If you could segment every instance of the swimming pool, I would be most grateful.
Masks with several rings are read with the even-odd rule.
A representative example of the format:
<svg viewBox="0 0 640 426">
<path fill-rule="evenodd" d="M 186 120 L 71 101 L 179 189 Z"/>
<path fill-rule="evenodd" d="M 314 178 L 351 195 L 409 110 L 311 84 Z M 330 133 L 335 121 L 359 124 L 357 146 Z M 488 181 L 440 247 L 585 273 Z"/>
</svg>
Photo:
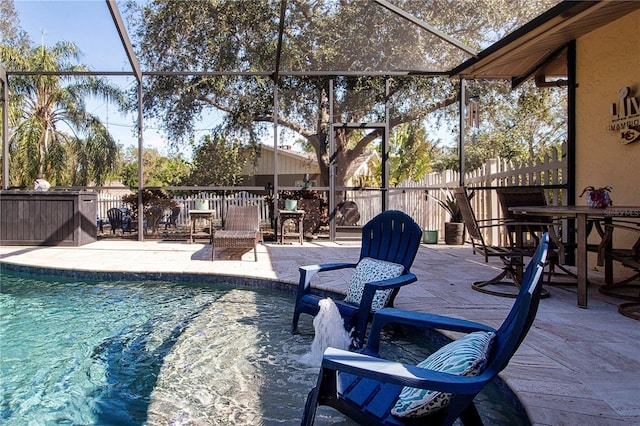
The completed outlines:
<svg viewBox="0 0 640 426">
<path fill-rule="evenodd" d="M 299 425 L 307 393 L 315 383 L 318 369 L 300 361 L 309 350 L 313 335 L 310 317 L 301 325 L 302 335 L 290 335 L 289 328 L 293 304 L 292 296 L 283 292 L 215 285 L 178 284 L 160 281 L 95 281 L 30 275 L 3 270 L 0 297 L 0 385 L 2 389 L 0 420 L 5 425 L 42 424 L 157 425 L 203 424 L 212 425 Z M 526 417 L 508 404 L 486 404 L 496 399 L 499 390 L 487 389 L 481 396 L 480 414 L 491 424 L 526 424 Z M 394 339 L 393 352 L 407 362 L 416 362 L 425 357 L 424 342 L 400 340 Z M 353 424 L 333 410 L 320 409 L 316 424 Z"/>
</svg>

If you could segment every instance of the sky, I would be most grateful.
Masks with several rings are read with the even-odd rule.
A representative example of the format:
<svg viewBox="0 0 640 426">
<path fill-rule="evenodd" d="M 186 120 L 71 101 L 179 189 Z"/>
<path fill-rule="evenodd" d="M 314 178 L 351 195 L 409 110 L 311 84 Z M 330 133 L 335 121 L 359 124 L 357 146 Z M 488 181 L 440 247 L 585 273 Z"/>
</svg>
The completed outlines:
<svg viewBox="0 0 640 426">
<path fill-rule="evenodd" d="M 132 71 L 105 0 L 14 0 L 14 6 L 19 18 L 19 27 L 27 32 L 33 44 L 51 46 L 60 41 L 70 41 L 76 44 L 83 54 L 80 62 L 95 71 Z M 120 113 L 115 105 L 109 105 L 101 100 L 88 100 L 88 111 L 100 117 L 118 143 L 126 146 L 137 146 L 138 142 L 135 130 L 137 119 L 137 113 L 127 115 Z M 145 120 L 144 139 L 144 146 L 154 148 L 163 154 L 168 154 L 168 142 L 161 132 L 155 129 L 158 125 Z M 112 83 L 125 89 L 136 87 L 135 77 L 107 77 Z M 186 145 L 182 154 L 188 157 L 190 152 Z M 123 6 L 118 2 L 121 14 L 124 14 Z"/>
<path fill-rule="evenodd" d="M 33 43 L 50 46 L 60 41 L 73 41 L 84 54 L 80 62 L 95 71 L 132 71 L 105 0 L 14 0 L 14 5 L 19 17 L 19 26 L 26 31 Z M 138 142 L 135 130 L 137 119 L 137 113 L 126 115 L 119 112 L 115 105 L 109 105 L 100 100 L 88 100 L 88 111 L 99 116 L 117 142 L 127 147 L 132 146 L 137 147 Z M 164 155 L 169 154 L 170 143 L 159 129 L 159 125 L 149 120 L 144 120 L 144 146 L 154 148 Z M 219 118 L 210 115 L 204 117 L 200 123 L 196 125 L 196 141 L 200 138 L 219 122 Z M 134 88 L 137 84 L 134 77 L 109 77 L 111 82 L 125 89 Z M 187 160 L 192 155 L 190 147 L 183 143 L 179 151 Z M 445 128 L 436 137 L 446 140 L 451 138 L 451 134 Z M 287 137 L 294 146 L 295 135 L 282 135 L 283 139 Z M 118 0 L 121 14 L 125 13 L 123 1 Z M 263 143 L 273 143 L 270 138 Z"/>
</svg>

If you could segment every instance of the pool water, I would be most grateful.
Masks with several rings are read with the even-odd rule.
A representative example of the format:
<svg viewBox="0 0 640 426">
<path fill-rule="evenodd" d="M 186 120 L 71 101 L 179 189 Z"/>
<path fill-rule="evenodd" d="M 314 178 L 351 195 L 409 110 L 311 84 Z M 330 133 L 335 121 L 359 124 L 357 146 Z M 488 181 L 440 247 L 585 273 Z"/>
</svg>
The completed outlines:
<svg viewBox="0 0 640 426">
<path fill-rule="evenodd" d="M 48 424 L 90 425 L 180 425 L 185 424 L 222 425 L 299 425 L 307 394 L 316 382 L 318 367 L 300 362 L 309 351 L 313 336 L 311 319 L 304 315 L 300 325 L 304 334 L 292 335 L 289 331 L 293 302 L 291 295 L 273 291 L 239 288 L 223 285 L 185 285 L 154 281 L 79 281 L 67 278 L 26 275 L 2 270 L 0 286 L 0 421 L 3 425 Z M 489 388 L 480 395 L 480 411 L 487 424 L 526 424 L 526 418 L 509 404 L 496 404 L 498 390 Z M 407 362 L 419 362 L 428 352 L 420 340 L 396 340 L 389 351 Z M 350 421 L 331 409 L 320 407 L 315 424 L 350 425 Z"/>
</svg>

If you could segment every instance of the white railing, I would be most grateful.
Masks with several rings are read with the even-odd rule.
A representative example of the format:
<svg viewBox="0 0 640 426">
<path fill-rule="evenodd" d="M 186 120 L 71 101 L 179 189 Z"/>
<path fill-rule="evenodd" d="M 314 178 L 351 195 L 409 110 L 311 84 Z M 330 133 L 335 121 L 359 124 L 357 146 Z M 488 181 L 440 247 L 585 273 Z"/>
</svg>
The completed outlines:
<svg viewBox="0 0 640 426">
<path fill-rule="evenodd" d="M 105 193 L 99 193 L 97 197 L 97 219 L 107 220 L 107 211 L 112 208 L 116 208 L 125 207 L 125 204 L 122 200 L 122 196 Z"/>
<path fill-rule="evenodd" d="M 189 211 L 197 209 L 196 205 L 204 203 L 205 209 L 209 209 L 215 211 L 215 217 L 214 222 L 221 223 L 221 217 L 219 217 L 226 208 L 227 205 L 259 205 L 261 223 L 265 224 L 270 223 L 268 207 L 263 196 L 253 194 L 243 191 L 231 195 L 223 196 L 211 193 L 202 192 L 188 197 L 175 196 L 174 199 L 180 208 L 180 212 L 176 224 L 180 226 L 190 226 Z M 105 194 L 98 194 L 98 218 L 107 219 L 107 210 L 114 207 L 127 207 L 120 196 Z M 171 214 L 167 210 L 166 214 Z M 221 208 L 224 204 L 225 208 Z"/>
<path fill-rule="evenodd" d="M 515 163 L 498 159 L 490 160 L 480 167 L 465 174 L 465 185 L 478 194 L 471 199 L 477 219 L 496 218 L 501 217 L 501 211 L 494 188 L 500 186 L 520 186 L 533 185 L 552 186 L 548 191 L 548 199 L 552 205 L 566 205 L 566 191 L 561 190 L 566 174 L 566 156 L 559 154 L 529 163 Z M 411 181 L 402 182 L 398 187 L 389 189 L 389 209 L 401 210 L 412 216 L 423 229 L 438 230 L 444 235 L 444 223 L 450 219 L 446 212 L 426 192 L 437 197 L 442 197 L 440 188 L 453 188 L 459 185 L 459 173 L 449 170 L 439 173 L 429 173 L 417 182 Z M 270 225 L 269 208 L 263 196 L 244 192 L 224 196 L 203 192 L 192 196 L 173 198 L 181 208 L 177 225 L 190 226 L 189 211 L 196 209 L 196 202 L 208 202 L 208 209 L 214 210 L 216 215 L 221 215 L 225 211 L 222 207 L 230 204 L 243 205 L 258 205 L 260 209 L 261 224 Z M 366 223 L 381 211 L 382 207 L 381 191 L 347 191 L 345 199 L 357 203 L 360 216 L 359 225 Z M 124 206 L 120 197 L 107 194 L 98 194 L 98 216 L 104 219 L 109 208 Z M 489 242 L 493 239 L 502 237 L 498 235 L 487 235 Z M 215 217 L 219 224 L 222 217 Z"/>
</svg>

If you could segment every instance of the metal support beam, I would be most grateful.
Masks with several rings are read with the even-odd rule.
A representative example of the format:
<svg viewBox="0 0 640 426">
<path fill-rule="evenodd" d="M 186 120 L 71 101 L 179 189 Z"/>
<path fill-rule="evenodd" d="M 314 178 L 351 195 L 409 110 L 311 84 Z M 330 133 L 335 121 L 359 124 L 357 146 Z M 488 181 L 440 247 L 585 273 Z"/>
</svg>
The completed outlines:
<svg viewBox="0 0 640 426">
<path fill-rule="evenodd" d="M 275 222 L 275 226 L 277 229 L 279 217 L 278 207 L 279 203 L 279 166 L 278 162 L 279 158 L 279 145 L 278 128 L 279 106 L 279 93 L 277 81 L 273 80 L 273 121 L 274 143 L 274 166 L 273 185 L 274 195 L 273 200 L 274 203 L 273 210 Z"/>
<path fill-rule="evenodd" d="M 144 188 L 143 171 L 144 171 L 143 156 L 144 145 L 143 138 L 143 105 L 142 100 L 143 94 L 142 87 L 142 83 L 138 81 L 138 202 L 138 241 L 144 241 L 144 211 L 143 198 L 142 196 Z"/>
<path fill-rule="evenodd" d="M 575 205 L 577 196 L 576 185 L 576 97 L 577 81 L 576 68 L 577 62 L 576 41 L 574 40 L 568 44 L 567 51 L 567 78 L 568 82 L 567 91 L 567 170 L 566 174 L 567 192 L 567 205 Z M 567 238 L 567 242 L 571 247 L 576 247 L 576 226 L 575 219 L 567 219 L 567 227 L 569 230 L 563 238 Z M 575 250 L 567 250 L 566 259 L 567 264 L 575 265 Z"/>
<path fill-rule="evenodd" d="M 465 184 L 465 151 L 464 147 L 465 141 L 464 135 L 466 120 L 465 121 L 466 107 L 465 103 L 466 97 L 466 80 L 461 77 L 459 85 L 459 186 L 463 187 Z"/>
<path fill-rule="evenodd" d="M 383 149 L 382 161 L 382 212 L 386 211 L 389 207 L 389 178 L 390 174 L 389 159 L 390 152 L 389 139 L 389 131 L 390 115 L 389 100 L 390 94 L 389 77 L 385 76 L 385 99 L 384 103 L 385 113 L 385 120 L 382 149 Z"/>
<path fill-rule="evenodd" d="M 568 44 L 567 59 L 567 78 L 568 82 L 567 105 L 567 165 L 568 205 L 575 205 L 576 195 L 576 185 L 575 181 L 576 177 L 576 91 L 577 87 L 576 72 L 577 57 L 576 56 L 576 43 L 575 40 Z"/>
<path fill-rule="evenodd" d="M 434 35 L 444 41 L 464 51 L 465 52 L 474 56 L 478 53 L 478 51 L 458 41 L 442 32 L 424 21 L 417 18 L 385 0 L 373 0 L 377 3 L 403 18 L 411 22 Z"/>
<path fill-rule="evenodd" d="M 134 51 L 121 15 L 115 0 L 106 0 L 110 12 L 115 26 L 119 35 L 136 78 L 141 85 L 142 79 L 142 72 L 138 61 Z"/>
<path fill-rule="evenodd" d="M 333 107 L 334 103 L 334 79 L 329 79 L 329 96 L 328 100 L 329 106 L 329 120 L 328 124 L 329 134 L 329 155 L 328 174 L 329 194 L 328 198 L 330 217 L 330 229 L 329 233 L 330 241 L 335 241 L 336 237 L 336 224 L 335 217 L 331 218 L 331 213 L 336 211 L 336 203 L 335 190 L 336 186 L 335 182 L 336 168 L 336 149 L 334 121 L 334 111 Z"/>
<path fill-rule="evenodd" d="M 286 12 L 287 4 L 287 0 L 281 0 L 280 7 L 280 13 L 278 31 L 278 39 L 276 51 L 275 65 L 274 68 L 273 79 L 277 84 L 279 77 L 281 59 L 282 49 L 282 44 Z"/>
<path fill-rule="evenodd" d="M 2 164 L 2 189 L 8 189 L 9 185 L 9 155 L 8 134 L 9 130 L 8 115 L 9 102 L 8 97 L 8 81 L 6 71 L 4 67 L 0 64 L 0 78 L 2 85 Z"/>
</svg>

